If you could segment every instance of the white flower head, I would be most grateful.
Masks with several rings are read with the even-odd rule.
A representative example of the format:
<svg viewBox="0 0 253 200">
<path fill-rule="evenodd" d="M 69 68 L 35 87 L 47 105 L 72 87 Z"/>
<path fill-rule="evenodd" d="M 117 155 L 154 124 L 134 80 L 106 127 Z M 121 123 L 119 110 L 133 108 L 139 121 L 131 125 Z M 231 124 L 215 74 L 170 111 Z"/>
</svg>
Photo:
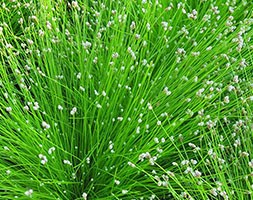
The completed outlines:
<svg viewBox="0 0 253 200">
<path fill-rule="evenodd" d="M 224 102 L 227 104 L 230 102 L 229 97 L 230 96 L 225 96 L 224 98 Z"/>
<path fill-rule="evenodd" d="M 114 181 L 116 185 L 119 185 L 120 183 L 120 181 L 118 180 L 116 180 Z"/>
<path fill-rule="evenodd" d="M 77 108 L 75 107 L 74 106 L 70 112 L 71 115 L 73 115 L 77 112 Z"/>
<path fill-rule="evenodd" d="M 128 192 L 128 190 L 122 190 L 122 194 L 127 194 Z"/>
<path fill-rule="evenodd" d="M 81 74 L 82 76 L 81 72 L 80 72 L 76 75 L 77 79 L 81 79 Z"/>
<path fill-rule="evenodd" d="M 31 189 L 30 189 L 26 191 L 25 192 L 24 194 L 29 197 L 32 197 L 33 190 Z"/>
<path fill-rule="evenodd" d="M 48 154 L 52 154 L 55 150 L 55 147 L 51 147 L 50 149 L 49 147 Z"/>
<path fill-rule="evenodd" d="M 12 110 L 12 108 L 10 107 L 6 107 L 6 110 L 9 114 Z"/>
<path fill-rule="evenodd" d="M 253 159 L 248 163 L 251 168 L 253 168 Z"/>
<path fill-rule="evenodd" d="M 33 110 L 34 108 L 34 110 L 38 110 L 40 108 L 38 102 L 34 102 Z"/>
<path fill-rule="evenodd" d="M 45 165 L 48 161 L 46 157 L 47 156 L 42 155 L 44 154 L 39 154 L 39 156 L 38 156 L 41 160 L 41 164 Z"/>
<path fill-rule="evenodd" d="M 50 127 L 49 123 L 48 125 L 44 120 L 41 125 L 43 126 L 41 127 L 45 129 L 44 130 L 51 128 Z"/>
<path fill-rule="evenodd" d="M 62 111 L 63 109 L 64 108 L 60 105 L 58 105 L 58 110 Z"/>
<path fill-rule="evenodd" d="M 88 197 L 87 193 L 84 192 L 82 195 L 83 199 L 86 200 L 87 200 L 87 195 Z"/>
<path fill-rule="evenodd" d="M 68 160 L 63 160 L 63 163 L 67 165 L 72 165 L 72 163 Z"/>
</svg>

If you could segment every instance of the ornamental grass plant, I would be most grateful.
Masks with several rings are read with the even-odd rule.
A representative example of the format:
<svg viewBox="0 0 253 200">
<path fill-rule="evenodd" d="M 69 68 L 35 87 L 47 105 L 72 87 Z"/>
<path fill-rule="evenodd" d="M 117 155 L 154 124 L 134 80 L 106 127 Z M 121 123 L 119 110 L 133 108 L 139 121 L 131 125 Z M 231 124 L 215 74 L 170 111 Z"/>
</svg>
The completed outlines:
<svg viewBox="0 0 253 200">
<path fill-rule="evenodd" d="M 237 200 L 253 199 L 253 39 L 253 3 L 249 0 L 106 0 L 97 1 L 90 0 L 1 0 L 0 5 L 0 179 L 0 199 L 7 200 L 19 199 L 52 200 L 167 200 L 173 199 L 206 200 L 226 199 Z"/>
</svg>

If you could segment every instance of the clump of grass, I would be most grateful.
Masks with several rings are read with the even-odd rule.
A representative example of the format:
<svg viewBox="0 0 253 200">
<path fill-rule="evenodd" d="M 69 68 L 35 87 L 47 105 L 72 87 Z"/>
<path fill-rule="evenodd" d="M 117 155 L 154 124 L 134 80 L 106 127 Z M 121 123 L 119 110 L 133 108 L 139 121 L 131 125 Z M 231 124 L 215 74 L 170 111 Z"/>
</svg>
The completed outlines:
<svg viewBox="0 0 253 200">
<path fill-rule="evenodd" d="M 80 1 L 14 1 L 3 2 L 0 8 L 0 76 L 1 80 L 0 85 L 0 155 L 0 199 L 120 199 L 251 199 L 253 190 L 252 176 L 253 172 L 252 138 L 253 128 L 252 113 L 253 107 L 252 26 L 253 22 L 251 1 L 216 1 L 212 0 L 184 1 Z"/>
</svg>

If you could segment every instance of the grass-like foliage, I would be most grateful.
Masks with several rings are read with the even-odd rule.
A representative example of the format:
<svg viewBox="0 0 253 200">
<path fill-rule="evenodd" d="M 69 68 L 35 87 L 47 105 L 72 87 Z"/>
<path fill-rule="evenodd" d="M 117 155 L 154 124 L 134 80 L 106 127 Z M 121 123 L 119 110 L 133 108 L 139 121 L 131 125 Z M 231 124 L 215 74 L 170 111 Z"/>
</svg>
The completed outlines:
<svg viewBox="0 0 253 200">
<path fill-rule="evenodd" d="M 0 199 L 9 200 L 15 199 L 68 200 L 153 199 L 206 199 L 231 199 L 235 200 L 253 199 L 253 110 L 253 20 L 252 15 L 253 5 L 251 0 L 103 0 L 99 1 L 87 0 L 70 1 L 64 0 L 2 0 L 0 7 L 0 186 Z"/>
</svg>

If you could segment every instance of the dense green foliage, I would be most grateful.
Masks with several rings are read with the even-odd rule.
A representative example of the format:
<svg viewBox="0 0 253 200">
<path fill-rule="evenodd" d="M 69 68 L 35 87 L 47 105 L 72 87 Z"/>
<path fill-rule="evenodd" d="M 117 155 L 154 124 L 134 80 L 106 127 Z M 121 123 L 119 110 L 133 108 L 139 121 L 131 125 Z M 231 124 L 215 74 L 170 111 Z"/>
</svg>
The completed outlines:
<svg viewBox="0 0 253 200">
<path fill-rule="evenodd" d="M 41 199 L 45 200 L 104 199 L 165 199 L 252 199 L 253 183 L 253 43 L 252 17 L 253 5 L 250 0 L 185 0 L 181 1 L 149 0 L 108 0 L 96 1 L 80 0 L 76 1 L 56 0 L 4 0 L 0 7 L 0 199 Z"/>
</svg>

